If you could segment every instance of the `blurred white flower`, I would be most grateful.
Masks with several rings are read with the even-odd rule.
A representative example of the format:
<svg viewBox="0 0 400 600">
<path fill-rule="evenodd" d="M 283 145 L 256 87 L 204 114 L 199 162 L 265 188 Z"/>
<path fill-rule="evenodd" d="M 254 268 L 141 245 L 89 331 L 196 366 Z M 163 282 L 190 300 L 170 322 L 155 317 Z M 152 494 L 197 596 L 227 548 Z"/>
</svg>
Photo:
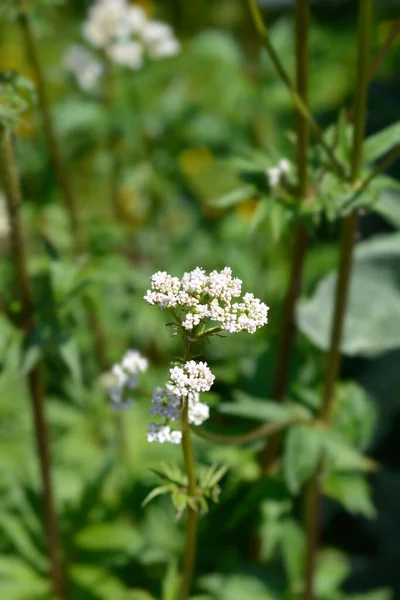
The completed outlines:
<svg viewBox="0 0 400 600">
<path fill-rule="evenodd" d="M 88 42 L 95 47 L 100 48 L 105 48 L 111 43 L 117 39 L 129 35 L 131 26 L 127 17 L 126 19 L 129 6 L 125 0 L 97 0 L 97 2 L 90 7 L 87 21 L 85 22 L 83 30 L 83 35 Z"/>
<path fill-rule="evenodd" d="M 112 368 L 106 384 L 109 397 L 110 397 L 112 409 L 115 411 L 122 410 L 132 405 L 133 400 L 126 397 L 127 390 L 134 390 L 138 387 L 139 381 L 139 375 L 147 370 L 148 366 L 148 362 L 146 358 L 141 355 L 137 350 L 128 350 L 123 357 L 120 363 L 115 364 Z"/>
<path fill-rule="evenodd" d="M 92 46 L 106 51 L 109 57 L 118 64 L 136 70 L 142 67 L 144 55 L 152 59 L 159 59 L 176 55 L 180 50 L 180 45 L 170 26 L 162 22 L 148 20 L 145 12 L 140 6 L 132 6 L 125 0 L 97 0 L 90 8 L 83 30 L 84 37 Z"/>
<path fill-rule="evenodd" d="M 107 52 L 111 59 L 118 64 L 136 70 L 140 69 L 143 64 L 143 47 L 139 42 L 133 41 L 122 41 L 114 43 L 110 46 Z"/>
<path fill-rule="evenodd" d="M 182 437 L 182 433 L 179 431 L 174 431 L 167 425 L 158 425 L 153 423 L 149 423 L 148 432 L 147 436 L 148 442 L 155 442 L 162 443 L 169 442 L 175 444 L 180 444 Z"/>
<path fill-rule="evenodd" d="M 281 183 L 282 178 L 290 172 L 291 167 L 290 163 L 285 157 L 279 160 L 278 164 L 274 166 L 267 169 L 265 173 L 270 187 L 275 187 Z"/>
<path fill-rule="evenodd" d="M 76 44 L 69 47 L 64 57 L 64 67 L 73 74 L 77 81 L 79 86 L 85 91 L 89 91 L 96 86 L 103 72 L 103 67 L 100 61 L 95 58 L 90 51 L 80 45 Z"/>
<path fill-rule="evenodd" d="M 126 18 L 131 32 L 136 33 L 140 33 L 146 26 L 148 21 L 147 16 L 145 12 L 141 7 L 137 6 L 130 6 L 127 10 Z"/>
</svg>

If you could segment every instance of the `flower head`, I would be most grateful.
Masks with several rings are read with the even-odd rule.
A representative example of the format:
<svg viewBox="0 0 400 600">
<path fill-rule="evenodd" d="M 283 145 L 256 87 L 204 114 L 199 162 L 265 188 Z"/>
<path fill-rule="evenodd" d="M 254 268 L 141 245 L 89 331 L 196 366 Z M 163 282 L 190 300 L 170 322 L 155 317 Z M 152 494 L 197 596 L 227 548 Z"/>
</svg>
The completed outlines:
<svg viewBox="0 0 400 600">
<path fill-rule="evenodd" d="M 95 88 L 103 72 L 103 67 L 100 61 L 95 58 L 92 53 L 83 46 L 75 44 L 70 46 L 64 58 L 64 65 L 66 69 L 72 73 L 80 87 L 85 91 L 89 91 Z"/>
<path fill-rule="evenodd" d="M 206 362 L 197 362 L 192 360 L 187 362 L 181 367 L 176 366 L 170 369 L 170 375 L 172 384 L 171 389 L 172 393 L 179 397 L 186 397 L 191 392 L 209 391 L 214 382 L 215 378 L 208 366 Z"/>
<path fill-rule="evenodd" d="M 112 382 L 108 387 L 107 391 L 110 398 L 113 410 L 118 411 L 130 407 L 133 402 L 132 398 L 126 397 L 127 390 L 133 391 L 138 387 L 139 381 L 139 374 L 145 372 L 148 367 L 148 360 L 140 354 L 137 350 L 128 350 L 123 357 L 120 363 L 115 364 L 112 368 L 111 372 Z"/>
<path fill-rule="evenodd" d="M 83 28 L 83 35 L 88 43 L 106 53 L 109 58 L 116 63 L 134 70 L 141 68 L 143 64 L 145 55 L 152 59 L 160 59 L 175 55 L 180 51 L 180 45 L 171 27 L 163 22 L 149 20 L 144 10 L 139 6 L 133 6 L 126 0 L 96 0 L 89 10 L 87 19 Z"/>
<path fill-rule="evenodd" d="M 182 433 L 179 431 L 170 430 L 172 429 L 167 425 L 158 425 L 153 423 L 149 423 L 147 438 L 149 442 L 155 442 L 162 443 L 169 442 L 175 444 L 180 444 L 182 437 Z"/>
<path fill-rule="evenodd" d="M 209 321 L 219 322 L 222 329 L 230 333 L 245 331 L 252 334 L 259 328 L 265 325 L 268 320 L 268 307 L 252 294 L 245 294 L 239 303 L 234 300 L 241 297 L 242 281 L 238 278 L 233 277 L 231 267 L 226 267 L 221 271 L 212 271 L 208 276 L 203 269 L 198 267 L 191 271 L 184 273 L 181 279 L 172 276 L 164 271 L 155 273 L 151 278 L 151 288 L 144 297 L 147 302 L 152 305 L 157 305 L 161 308 L 170 308 L 179 309 L 181 316 L 181 326 L 189 332 L 202 323 Z"/>
</svg>

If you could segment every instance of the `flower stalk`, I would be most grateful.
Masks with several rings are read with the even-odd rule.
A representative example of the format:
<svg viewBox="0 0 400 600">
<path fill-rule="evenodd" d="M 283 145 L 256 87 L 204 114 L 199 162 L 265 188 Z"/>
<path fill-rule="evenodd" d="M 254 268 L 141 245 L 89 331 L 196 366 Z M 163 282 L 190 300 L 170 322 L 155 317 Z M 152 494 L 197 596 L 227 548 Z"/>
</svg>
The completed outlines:
<svg viewBox="0 0 400 600">
<path fill-rule="evenodd" d="M 197 511 L 189 505 L 187 507 L 183 572 L 179 597 L 179 600 L 188 600 L 193 576 L 196 550 L 197 515 Z M 182 440 L 181 444 L 184 458 L 185 469 L 188 481 L 188 495 L 193 498 L 196 494 L 196 479 L 188 416 L 189 408 L 189 400 L 184 402 L 181 414 L 181 422 Z M 191 342 L 185 337 L 184 363 L 191 359 Z"/>
<path fill-rule="evenodd" d="M 332 168 L 341 179 L 348 181 L 349 177 L 340 161 L 337 158 L 334 151 L 326 141 L 323 133 L 317 123 L 312 116 L 310 111 L 307 105 L 293 83 L 282 63 L 271 42 L 267 28 L 264 22 L 256 0 L 248 0 L 248 2 L 252 18 L 262 43 L 268 54 L 279 76 L 288 89 L 298 112 L 307 120 L 311 131 L 318 142 L 325 152 Z"/>
<path fill-rule="evenodd" d="M 331 329 L 330 344 L 327 361 L 327 367 L 323 389 L 320 419 L 329 426 L 331 419 L 331 413 L 335 390 L 340 368 L 340 349 L 347 304 L 351 275 L 353 253 L 356 237 L 358 220 L 357 211 L 353 212 L 342 220 L 339 267 L 335 293 L 334 311 Z M 355 187 L 359 184 L 363 159 L 363 150 L 369 77 L 369 54 L 373 17 L 373 0 L 360 0 L 359 6 L 357 76 L 355 106 L 354 126 L 351 163 L 351 181 Z M 322 465 L 320 465 L 309 483 L 307 494 L 306 525 L 307 533 L 307 544 L 304 600 L 311 600 L 315 599 L 314 578 L 319 532 L 320 478 Z"/>
<path fill-rule="evenodd" d="M 292 353 L 295 331 L 295 310 L 301 286 L 301 281 L 307 246 L 307 233 L 302 223 L 298 221 L 296 225 L 290 270 L 289 283 L 284 304 L 277 363 L 272 393 L 272 397 L 278 402 L 282 401 L 286 392 L 290 367 L 290 358 Z M 309 39 L 310 5 L 309 0 L 296 0 L 296 90 L 304 105 L 308 108 L 309 52 Z M 309 121 L 299 109 L 296 115 L 296 122 L 297 144 L 296 149 L 298 184 L 298 197 L 300 202 L 304 202 L 308 193 L 308 171 Z M 271 438 L 261 458 L 264 473 L 268 473 L 277 456 L 279 447 L 279 435 L 277 434 Z"/>
<path fill-rule="evenodd" d="M 42 501 L 46 543 L 50 564 L 50 572 L 52 592 L 55 597 L 61 600 L 65 597 L 63 576 L 61 560 L 61 548 L 56 514 L 54 504 L 50 459 L 49 436 L 45 418 L 44 401 L 44 387 L 41 362 L 37 362 L 31 369 L 27 375 L 27 382 L 32 408 L 35 435 L 41 475 Z M 12 141 L 12 134 L 8 128 L 0 126 L 0 162 L 6 193 L 6 204 L 10 226 L 11 248 L 15 268 L 16 282 L 21 304 L 20 325 L 26 336 L 30 335 L 36 324 L 33 302 L 27 267 L 27 257 L 24 241 L 20 210 L 22 201 L 18 173 Z"/>
<path fill-rule="evenodd" d="M 18 0 L 19 12 L 19 19 L 27 54 L 31 62 L 37 85 L 39 107 L 42 118 L 44 131 L 50 155 L 61 192 L 69 223 L 74 252 L 77 256 L 85 251 L 85 245 L 79 221 L 76 200 L 72 190 L 69 177 L 54 125 L 51 110 L 45 79 L 41 64 L 37 45 L 27 8 L 24 0 Z M 86 295 L 84 301 L 90 327 L 94 337 L 94 351 L 98 365 L 103 372 L 109 365 L 104 351 L 105 345 L 105 335 L 98 317 L 96 308 L 92 298 Z"/>
</svg>

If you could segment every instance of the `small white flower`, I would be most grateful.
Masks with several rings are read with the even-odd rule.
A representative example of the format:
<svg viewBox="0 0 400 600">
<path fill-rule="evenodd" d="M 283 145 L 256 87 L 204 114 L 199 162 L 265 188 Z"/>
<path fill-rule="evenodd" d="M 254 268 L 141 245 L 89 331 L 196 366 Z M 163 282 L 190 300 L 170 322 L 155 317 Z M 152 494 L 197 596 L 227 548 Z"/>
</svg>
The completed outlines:
<svg viewBox="0 0 400 600">
<path fill-rule="evenodd" d="M 267 170 L 267 176 L 269 183 L 270 186 L 273 187 L 279 185 L 281 178 L 281 172 L 279 168 L 280 167 L 272 167 Z"/>
<path fill-rule="evenodd" d="M 145 26 L 140 33 L 143 40 L 146 44 L 150 45 L 159 43 L 166 39 L 173 37 L 173 32 L 172 28 L 168 25 L 162 22 L 153 20 L 155 21 L 148 21 Z"/>
<path fill-rule="evenodd" d="M 172 431 L 168 425 L 158 425 L 154 423 L 150 423 L 148 429 L 147 438 L 150 443 L 154 442 L 161 443 L 169 442 L 175 444 L 180 444 L 182 437 L 182 433 L 179 431 Z"/>
<path fill-rule="evenodd" d="M 141 7 L 137 6 L 128 6 L 126 17 L 131 31 L 139 34 L 146 26 L 147 22 L 147 16 L 145 12 Z"/>
<path fill-rule="evenodd" d="M 201 425 L 209 418 L 210 414 L 210 410 L 208 405 L 199 401 L 199 393 L 189 394 L 188 420 L 190 424 L 197 426 Z"/>
<path fill-rule="evenodd" d="M 143 48 L 139 42 L 133 41 L 119 41 L 110 46 L 107 52 L 111 59 L 118 64 L 136 70 L 140 69 L 143 64 Z"/>
<path fill-rule="evenodd" d="M 86 48 L 75 43 L 74 45 L 70 46 L 64 58 L 64 67 L 73 74 L 77 81 L 79 86 L 85 91 L 89 91 L 95 88 L 103 72 L 103 66 Z"/>
<path fill-rule="evenodd" d="M 208 366 L 206 362 L 197 362 L 192 360 L 187 362 L 181 367 L 176 366 L 170 369 L 170 374 L 172 385 L 171 390 L 173 394 L 179 397 L 186 397 L 191 392 L 209 391 L 214 382 L 215 378 Z"/>
<path fill-rule="evenodd" d="M 148 367 L 148 360 L 140 354 L 137 350 L 128 350 L 123 357 L 121 362 L 114 365 L 111 370 L 111 376 L 112 381 L 107 387 L 107 391 L 111 401 L 112 409 L 115 411 L 125 409 L 129 407 L 133 404 L 133 400 L 125 396 L 127 390 L 134 390 L 138 387 L 139 381 L 139 374 L 145 372 Z"/>
<path fill-rule="evenodd" d="M 286 174 L 288 174 L 290 171 L 290 162 L 285 158 L 281 158 L 278 164 L 279 170 L 280 168 L 281 173 Z"/>
<path fill-rule="evenodd" d="M 155 59 L 160 59 L 175 56 L 180 52 L 181 47 L 179 41 L 173 37 L 169 37 L 171 38 L 166 38 L 148 47 L 148 51 L 150 58 Z"/>
<path fill-rule="evenodd" d="M 123 357 L 121 364 L 123 369 L 132 375 L 136 375 L 140 373 L 146 372 L 148 368 L 148 362 L 147 358 L 143 357 L 137 350 L 128 350 Z"/>
<path fill-rule="evenodd" d="M 280 184 L 283 177 L 289 173 L 291 168 L 290 163 L 285 157 L 279 160 L 278 164 L 266 170 L 266 176 L 270 187 L 275 187 Z"/>
<path fill-rule="evenodd" d="M 130 29 L 130 25 L 126 17 L 128 9 L 128 5 L 126 0 L 98 0 L 89 10 L 88 19 L 84 26 L 84 36 L 89 43 L 95 47 L 101 48 L 105 48 L 116 39 L 129 35 Z"/>
</svg>

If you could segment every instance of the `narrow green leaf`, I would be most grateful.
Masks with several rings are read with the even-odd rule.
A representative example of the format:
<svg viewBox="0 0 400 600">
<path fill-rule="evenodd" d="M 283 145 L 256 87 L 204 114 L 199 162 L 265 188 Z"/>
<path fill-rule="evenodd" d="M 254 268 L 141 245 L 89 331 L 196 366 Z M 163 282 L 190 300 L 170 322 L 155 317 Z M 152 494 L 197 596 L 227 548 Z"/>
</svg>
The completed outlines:
<svg viewBox="0 0 400 600">
<path fill-rule="evenodd" d="M 399 144 L 400 136 L 400 122 L 393 124 L 381 131 L 368 137 L 364 145 L 364 159 L 368 162 L 374 161 L 391 150 L 394 147 Z"/>
</svg>

